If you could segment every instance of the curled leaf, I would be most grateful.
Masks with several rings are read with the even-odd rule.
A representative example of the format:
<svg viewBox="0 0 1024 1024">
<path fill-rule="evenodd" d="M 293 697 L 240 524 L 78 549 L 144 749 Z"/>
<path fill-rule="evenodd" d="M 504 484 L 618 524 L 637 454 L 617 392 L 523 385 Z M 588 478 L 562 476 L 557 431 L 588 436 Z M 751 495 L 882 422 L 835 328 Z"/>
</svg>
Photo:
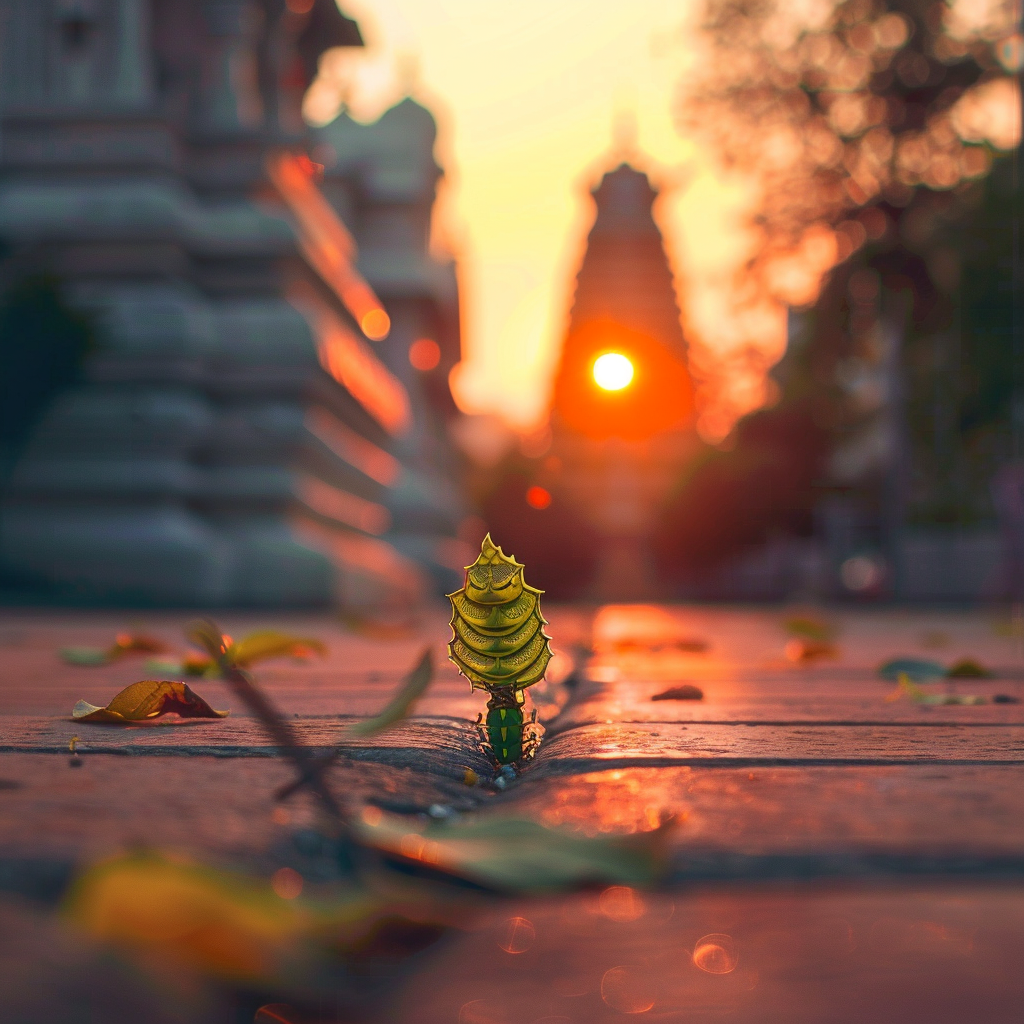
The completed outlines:
<svg viewBox="0 0 1024 1024">
<path fill-rule="evenodd" d="M 379 714 L 369 719 L 351 725 L 346 729 L 345 736 L 367 737 L 379 734 L 398 722 L 408 717 L 416 703 L 428 687 L 433 677 L 433 660 L 429 646 L 423 652 L 417 664 L 405 678 L 398 692 Z"/>
<path fill-rule="evenodd" d="M 145 680 L 130 685 L 118 693 L 106 707 L 99 707 L 82 700 L 75 705 L 72 714 L 76 721 L 99 723 L 119 723 L 149 720 L 172 712 L 183 718 L 224 718 L 230 712 L 214 710 L 184 682 Z"/>
</svg>

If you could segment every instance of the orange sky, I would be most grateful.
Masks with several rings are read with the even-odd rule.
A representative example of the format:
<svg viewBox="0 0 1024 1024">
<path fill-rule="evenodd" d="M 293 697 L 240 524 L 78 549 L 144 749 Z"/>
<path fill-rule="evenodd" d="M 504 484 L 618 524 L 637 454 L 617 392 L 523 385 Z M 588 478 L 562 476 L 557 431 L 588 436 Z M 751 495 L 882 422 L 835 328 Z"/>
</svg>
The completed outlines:
<svg viewBox="0 0 1024 1024">
<path fill-rule="evenodd" d="M 709 436 L 720 435 L 736 414 L 760 403 L 764 368 L 780 355 L 785 323 L 781 309 L 758 310 L 753 326 L 730 313 L 729 282 L 752 244 L 740 222 L 749 191 L 717 181 L 671 123 L 671 97 L 687 59 L 685 22 L 697 0 L 521 0 L 513 6 L 477 0 L 342 0 L 342 8 L 361 23 L 367 51 L 330 54 L 306 105 L 313 120 L 330 117 L 344 93 L 354 116 L 371 121 L 407 90 L 436 113 L 440 126 L 438 153 L 448 172 L 448 187 L 438 208 L 438 233 L 459 256 L 463 307 L 464 361 L 452 377 L 457 400 L 467 412 L 496 412 L 520 428 L 545 416 L 561 329 L 568 311 L 568 295 L 589 213 L 584 191 L 610 163 L 614 126 L 634 122 L 637 146 L 656 179 L 669 187 L 658 214 L 676 268 L 688 282 L 684 295 L 697 368 L 710 375 L 702 425 Z M 766 358 L 751 360 L 747 341 L 753 335 Z"/>
</svg>

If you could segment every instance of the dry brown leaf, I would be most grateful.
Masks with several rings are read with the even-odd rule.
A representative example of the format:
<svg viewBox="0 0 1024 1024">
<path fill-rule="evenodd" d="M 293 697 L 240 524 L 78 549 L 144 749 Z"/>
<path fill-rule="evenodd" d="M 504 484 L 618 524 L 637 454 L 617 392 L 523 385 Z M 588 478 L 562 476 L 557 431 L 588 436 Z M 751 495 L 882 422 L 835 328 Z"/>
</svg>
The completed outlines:
<svg viewBox="0 0 1024 1024">
<path fill-rule="evenodd" d="M 172 712 L 183 718 L 224 718 L 230 712 L 214 710 L 184 682 L 144 680 L 130 685 L 118 693 L 106 707 L 95 706 L 83 700 L 78 701 L 71 714 L 76 721 L 99 723 L 119 723 L 149 720 Z"/>
</svg>

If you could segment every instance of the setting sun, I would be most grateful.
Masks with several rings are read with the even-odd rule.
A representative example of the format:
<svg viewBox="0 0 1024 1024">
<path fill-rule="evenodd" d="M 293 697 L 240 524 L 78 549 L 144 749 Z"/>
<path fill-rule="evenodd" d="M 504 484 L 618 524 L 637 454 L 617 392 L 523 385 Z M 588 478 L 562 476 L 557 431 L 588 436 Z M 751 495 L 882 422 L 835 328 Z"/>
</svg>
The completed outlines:
<svg viewBox="0 0 1024 1024">
<path fill-rule="evenodd" d="M 614 391 L 622 390 L 630 384 L 634 375 L 634 367 L 630 360 L 621 353 L 604 353 L 596 359 L 593 366 L 593 377 L 598 386 L 605 390 Z"/>
</svg>

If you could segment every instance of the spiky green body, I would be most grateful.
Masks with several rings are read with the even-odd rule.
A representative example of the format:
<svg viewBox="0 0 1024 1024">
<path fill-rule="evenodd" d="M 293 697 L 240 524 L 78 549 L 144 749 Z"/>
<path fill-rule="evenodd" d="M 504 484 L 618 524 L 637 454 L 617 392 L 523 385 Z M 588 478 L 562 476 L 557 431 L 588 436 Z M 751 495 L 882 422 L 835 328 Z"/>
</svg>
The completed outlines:
<svg viewBox="0 0 1024 1024">
<path fill-rule="evenodd" d="M 540 591 L 525 584 L 522 575 L 523 566 L 497 548 L 488 535 L 484 540 L 479 558 L 467 571 L 466 585 L 449 596 L 453 611 L 451 625 L 453 634 L 449 646 L 450 659 L 475 688 L 486 690 L 490 695 L 486 725 L 489 742 L 498 764 L 513 764 L 523 758 L 523 690 L 541 680 L 552 655 L 548 637 L 542 629 L 546 622 L 540 611 Z"/>
</svg>

